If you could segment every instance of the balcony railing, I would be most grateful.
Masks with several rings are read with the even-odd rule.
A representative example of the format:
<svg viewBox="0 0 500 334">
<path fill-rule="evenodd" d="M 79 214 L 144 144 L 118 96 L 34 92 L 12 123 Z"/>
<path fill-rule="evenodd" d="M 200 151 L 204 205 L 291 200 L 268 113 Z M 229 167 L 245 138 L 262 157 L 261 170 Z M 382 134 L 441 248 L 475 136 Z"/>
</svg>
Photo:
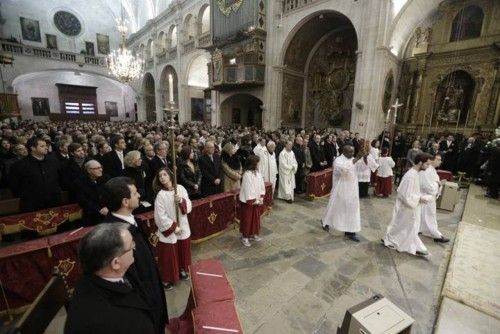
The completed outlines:
<svg viewBox="0 0 500 334">
<path fill-rule="evenodd" d="M 148 58 L 150 59 L 146 59 L 146 61 L 145 68 L 148 69 L 152 68 L 154 64 L 154 59 L 152 58 Z"/>
<path fill-rule="evenodd" d="M 9 53 L 53 60 L 60 61 L 71 62 L 79 64 L 87 64 L 89 65 L 107 67 L 106 57 L 97 57 L 76 53 L 61 51 L 50 49 L 19 44 L 5 41 L 1 41 L 1 47 L 4 52 Z"/>
<path fill-rule="evenodd" d="M 186 54 L 195 50 L 195 40 L 193 39 L 190 40 L 183 43 L 183 54 Z"/>
<path fill-rule="evenodd" d="M 211 45 L 211 36 L 210 32 L 207 32 L 203 34 L 198 38 L 198 48 L 206 47 Z"/>
<path fill-rule="evenodd" d="M 171 48 L 168 52 L 168 56 L 169 60 L 172 60 L 177 58 L 177 47 L 173 47 L 175 48 Z"/>
<path fill-rule="evenodd" d="M 310 4 L 316 2 L 321 1 L 323 0 L 282 0 L 282 8 L 283 14 L 284 14 L 306 6 Z"/>
</svg>

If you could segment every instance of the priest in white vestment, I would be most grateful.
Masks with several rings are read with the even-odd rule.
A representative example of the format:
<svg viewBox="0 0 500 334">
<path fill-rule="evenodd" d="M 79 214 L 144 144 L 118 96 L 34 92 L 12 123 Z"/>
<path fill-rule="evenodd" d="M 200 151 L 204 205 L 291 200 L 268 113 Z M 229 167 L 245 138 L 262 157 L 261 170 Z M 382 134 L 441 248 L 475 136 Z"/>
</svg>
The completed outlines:
<svg viewBox="0 0 500 334">
<path fill-rule="evenodd" d="M 276 145 L 275 145 L 274 141 L 269 141 L 266 146 L 266 150 L 258 150 L 257 156 L 259 156 L 260 160 L 258 165 L 259 171 L 263 178 L 265 182 L 270 182 L 272 185 L 272 195 L 274 196 L 275 189 L 278 171 L 275 150 Z"/>
<path fill-rule="evenodd" d="M 298 165 L 295 156 L 294 152 L 292 150 L 292 145 L 293 145 L 291 141 L 287 141 L 285 148 L 282 151 L 279 156 L 279 179 L 278 198 L 283 199 L 291 203 L 292 203 L 294 199 L 295 179 L 295 174 L 297 171 Z"/>
<path fill-rule="evenodd" d="M 411 254 L 423 256 L 428 255 L 427 249 L 418 236 L 420 226 L 421 214 L 421 204 L 431 201 L 433 196 L 421 194 L 419 172 L 428 168 L 432 156 L 426 153 L 419 153 L 414 160 L 414 164 L 403 177 L 397 190 L 397 196 L 395 205 L 393 211 L 392 219 L 382 240 L 385 246 L 398 250 L 400 252 L 407 252 Z"/>
<path fill-rule="evenodd" d="M 359 242 L 356 232 L 361 230 L 359 197 L 357 172 L 355 165 L 358 159 L 353 159 L 354 149 L 351 145 L 344 145 L 342 155 L 335 159 L 333 163 L 333 174 L 332 187 L 329 202 L 327 206 L 325 214 L 322 220 L 322 227 L 325 231 L 329 231 L 329 226 L 332 225 L 336 230 L 344 232 L 346 237 L 354 241 Z"/>
<path fill-rule="evenodd" d="M 420 232 L 424 235 L 433 238 L 435 242 L 447 243 L 449 239 L 444 237 L 438 229 L 436 214 L 436 201 L 441 192 L 442 184 L 436 170 L 441 164 L 441 155 L 437 154 L 431 161 L 430 166 L 425 170 L 419 172 L 421 193 L 423 194 L 432 196 L 432 200 L 427 203 L 421 205 L 421 219 Z"/>
</svg>

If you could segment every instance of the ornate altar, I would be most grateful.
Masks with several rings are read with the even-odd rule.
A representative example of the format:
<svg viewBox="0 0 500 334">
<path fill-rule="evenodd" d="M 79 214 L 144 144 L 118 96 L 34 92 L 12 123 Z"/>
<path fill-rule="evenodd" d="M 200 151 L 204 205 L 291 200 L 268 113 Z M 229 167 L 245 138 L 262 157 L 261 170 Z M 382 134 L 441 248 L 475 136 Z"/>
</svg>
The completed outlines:
<svg viewBox="0 0 500 334">
<path fill-rule="evenodd" d="M 461 133 L 469 135 L 475 132 L 481 132 L 486 135 L 492 132 L 499 122 L 500 110 L 500 45 L 497 32 L 484 23 L 499 20 L 500 3 L 488 0 L 471 0 L 463 2 L 447 0 L 440 5 L 439 12 L 430 26 L 417 28 L 404 55 L 405 60 L 402 68 L 398 94 L 404 104 L 402 115 L 398 119 L 398 128 L 403 131 L 423 135 L 430 134 Z"/>
<path fill-rule="evenodd" d="M 264 85 L 266 29 L 265 24 L 265 8 L 266 2 L 262 0 L 211 0 L 211 7 L 212 36 L 213 40 L 209 50 L 213 54 L 209 68 L 210 86 L 216 90 L 229 90 L 243 87 L 260 86 Z"/>
</svg>

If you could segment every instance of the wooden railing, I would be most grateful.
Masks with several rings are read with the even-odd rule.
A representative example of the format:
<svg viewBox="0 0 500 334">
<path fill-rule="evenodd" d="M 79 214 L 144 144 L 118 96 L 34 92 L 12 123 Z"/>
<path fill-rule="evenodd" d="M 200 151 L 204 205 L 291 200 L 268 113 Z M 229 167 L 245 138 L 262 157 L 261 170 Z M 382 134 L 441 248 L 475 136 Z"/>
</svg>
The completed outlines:
<svg viewBox="0 0 500 334">
<path fill-rule="evenodd" d="M 1 41 L 1 50 L 6 53 L 18 54 L 22 54 L 22 55 L 61 61 L 77 63 L 79 64 L 84 63 L 90 65 L 107 67 L 106 57 L 98 57 L 76 53 L 69 52 L 50 49 L 40 47 L 36 47 L 5 41 Z"/>
</svg>

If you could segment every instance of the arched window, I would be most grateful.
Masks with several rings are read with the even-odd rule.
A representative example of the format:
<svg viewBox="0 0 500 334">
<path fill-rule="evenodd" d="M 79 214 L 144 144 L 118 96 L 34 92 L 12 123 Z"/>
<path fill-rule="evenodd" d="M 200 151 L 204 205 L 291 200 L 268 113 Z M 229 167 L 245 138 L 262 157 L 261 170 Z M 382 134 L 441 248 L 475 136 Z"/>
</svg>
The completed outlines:
<svg viewBox="0 0 500 334">
<path fill-rule="evenodd" d="M 196 27 L 195 20 L 193 15 L 189 14 L 184 21 L 185 39 L 187 41 L 194 39 L 196 34 Z"/>
<path fill-rule="evenodd" d="M 451 36 L 450 37 L 450 42 L 452 42 L 470 39 L 480 37 L 481 33 L 484 15 L 483 11 L 479 6 L 472 5 L 462 9 L 455 17 L 452 24 Z"/>
<path fill-rule="evenodd" d="M 177 45 L 177 27 L 175 26 L 171 26 L 169 35 L 170 43 L 170 47 L 171 49 L 176 47 Z"/>
<path fill-rule="evenodd" d="M 166 47 L 166 42 L 165 44 L 166 39 L 165 34 L 163 31 L 161 31 L 158 36 L 158 39 L 157 43 L 159 50 L 164 51 Z"/>
<path fill-rule="evenodd" d="M 206 6 L 203 10 L 201 17 L 201 35 L 210 31 L 210 6 Z"/>
</svg>

